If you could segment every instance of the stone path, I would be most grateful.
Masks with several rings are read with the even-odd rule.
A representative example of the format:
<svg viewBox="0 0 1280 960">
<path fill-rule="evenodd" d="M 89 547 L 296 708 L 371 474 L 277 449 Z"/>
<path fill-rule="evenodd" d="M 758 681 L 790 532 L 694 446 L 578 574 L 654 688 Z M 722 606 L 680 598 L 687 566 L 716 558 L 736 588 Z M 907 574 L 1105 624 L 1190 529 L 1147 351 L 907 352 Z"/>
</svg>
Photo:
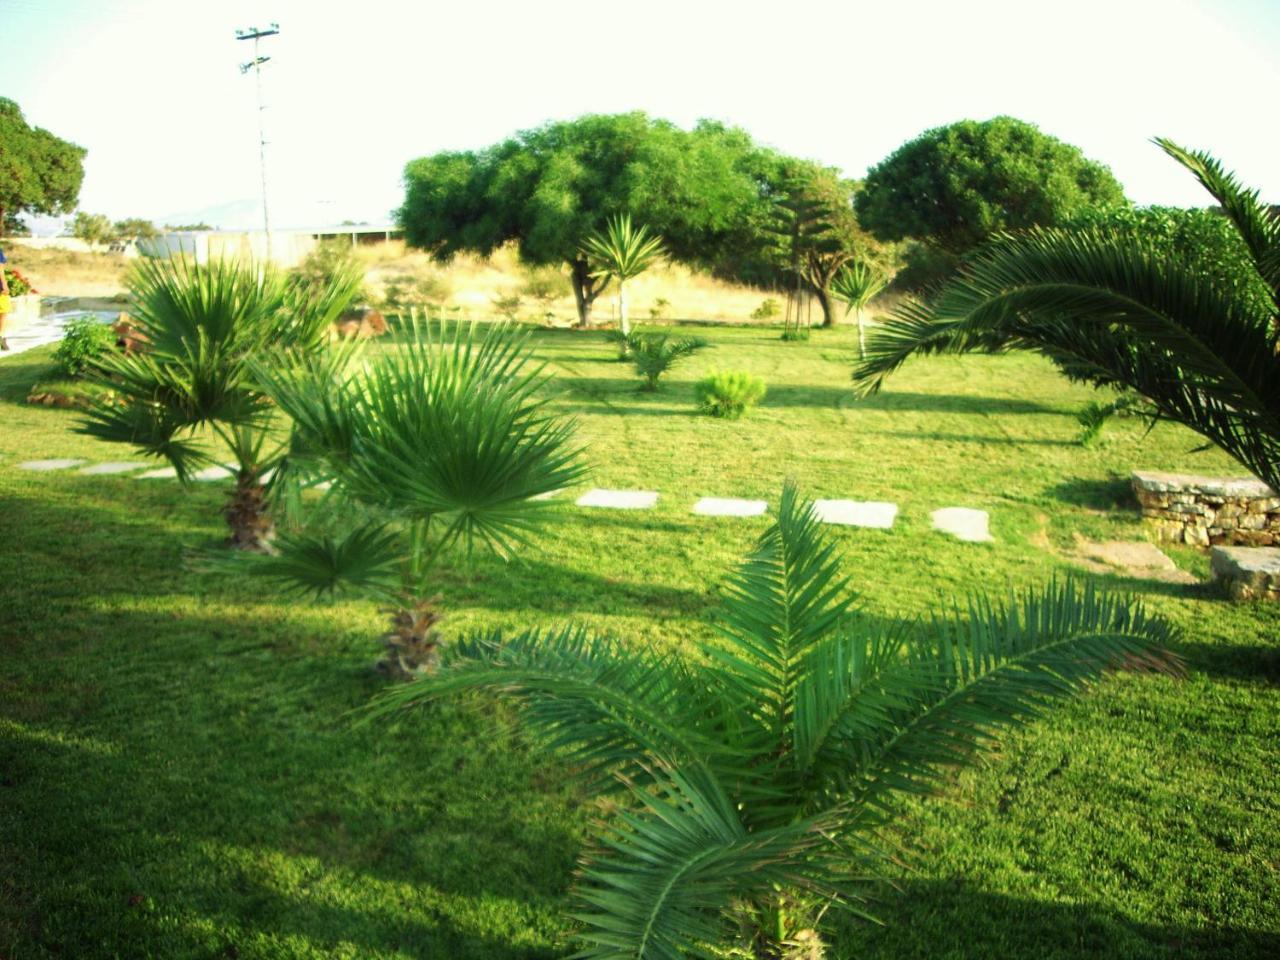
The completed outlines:
<svg viewBox="0 0 1280 960">
<path fill-rule="evenodd" d="M 994 539 L 989 532 L 989 517 L 986 511 L 960 507 L 948 507 L 933 511 L 931 517 L 933 528 L 967 542 L 989 542 Z"/>
<path fill-rule="evenodd" d="M 820 522 L 831 524 L 886 529 L 891 529 L 898 512 L 897 504 L 885 502 L 863 502 L 838 500 L 815 500 L 814 509 Z"/>
<path fill-rule="evenodd" d="M 1189 572 L 1179 569 L 1173 560 L 1152 543 L 1116 541 L 1094 542 L 1077 534 L 1075 538 L 1077 555 L 1072 559 L 1094 573 L 1118 573 L 1132 578 L 1179 584 L 1199 584 L 1199 579 Z"/>
<path fill-rule="evenodd" d="M 898 504 L 888 502 L 821 499 L 815 501 L 814 508 L 819 521 L 827 524 L 891 530 L 899 512 Z M 177 474 L 173 467 L 146 468 L 149 464 L 129 461 L 108 462 L 86 465 L 85 459 L 68 459 L 29 460 L 16 465 L 21 469 L 35 471 L 53 471 L 81 467 L 76 473 L 96 476 L 129 474 L 134 480 L 175 479 Z M 949 506 L 932 513 L 934 527 L 965 541 L 983 542 L 993 540 L 988 530 L 988 514 L 984 511 Z M 643 510 L 655 508 L 661 495 L 655 491 L 595 488 L 578 497 L 575 503 L 581 507 L 606 509 Z M 690 512 L 704 516 L 750 517 L 765 515 L 768 506 L 765 500 L 718 497 L 702 497 L 693 504 Z M 214 465 L 191 474 L 194 481 L 207 482 L 230 479 L 236 475 L 234 465 Z M 557 490 L 538 495 L 537 500 L 550 500 L 565 491 Z M 326 481 L 316 485 L 316 489 L 328 490 L 332 484 Z"/>
</svg>

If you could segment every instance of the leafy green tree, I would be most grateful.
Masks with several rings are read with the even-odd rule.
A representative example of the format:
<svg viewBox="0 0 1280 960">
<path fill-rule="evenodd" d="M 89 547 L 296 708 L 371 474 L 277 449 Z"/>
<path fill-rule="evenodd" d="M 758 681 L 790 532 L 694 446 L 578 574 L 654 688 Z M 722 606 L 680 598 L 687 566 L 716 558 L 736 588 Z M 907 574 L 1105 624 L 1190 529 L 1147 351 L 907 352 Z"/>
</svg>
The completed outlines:
<svg viewBox="0 0 1280 960">
<path fill-rule="evenodd" d="M 765 153 L 740 131 L 706 122 L 689 132 L 638 112 L 618 115 L 590 115 L 529 130 L 482 151 L 445 152 L 411 161 L 405 170 L 406 196 L 397 216 L 409 243 L 444 261 L 463 250 L 487 256 L 508 242 L 517 244 L 522 261 L 531 265 L 567 264 L 581 324 L 588 325 L 594 300 L 607 288 L 608 278 L 594 274 L 582 247 L 587 237 L 602 230 L 610 218 L 629 213 L 663 238 L 668 253 L 679 261 L 705 263 L 738 246 L 758 228 L 753 218 L 765 204 L 758 177 Z"/>
<path fill-rule="evenodd" d="M 1001 237 L 971 255 L 958 277 L 932 302 L 906 304 L 870 338 L 866 359 L 855 369 L 854 378 L 866 391 L 878 390 L 887 375 L 913 355 L 1026 348 L 1048 356 L 1071 378 L 1139 393 L 1161 417 L 1187 425 L 1233 456 L 1271 486 L 1280 490 L 1280 220 L 1207 153 L 1187 151 L 1167 140 L 1157 140 L 1164 151 L 1193 173 L 1218 202 L 1238 241 L 1232 245 L 1184 245 L 1123 226 L 1099 224 L 1076 229 L 1041 229 Z"/>
<path fill-rule="evenodd" d="M 450 544 L 479 545 L 508 557 L 528 545 L 531 534 L 554 514 L 544 496 L 579 480 L 584 472 L 571 421 L 550 414 L 544 406 L 542 367 L 532 362 L 528 335 L 505 325 L 433 327 L 414 323 L 404 344 L 365 360 L 358 343 L 326 356 L 272 357 L 254 362 L 255 376 L 294 424 L 295 469 L 330 482 L 345 529 L 329 530 L 322 511 L 303 532 L 281 535 L 276 556 L 259 559 L 254 568 L 290 587 L 319 596 L 341 591 L 373 596 L 389 610 L 392 621 L 380 670 L 397 678 L 430 670 L 439 655 L 439 599 L 434 588 L 437 560 Z"/>
<path fill-rule="evenodd" d="M 61 139 L 43 128 L 29 126 L 17 104 L 11 100 L 0 97 L 0 227 L 9 223 L 11 218 L 20 213 L 60 214 L 76 206 L 83 179 L 83 161 L 86 149 Z"/>
<path fill-rule="evenodd" d="M 361 281 L 358 273 L 337 274 L 324 289 L 306 287 L 267 265 L 229 261 L 198 265 L 184 259 L 141 259 L 135 264 L 129 280 L 130 314 L 143 349 L 127 354 L 110 353 L 92 362 L 88 374 L 113 393 L 90 409 L 80 431 L 108 441 L 132 444 L 143 454 L 165 458 L 185 483 L 199 467 L 216 465 L 215 455 L 204 442 L 209 433 L 228 448 L 236 464 L 236 489 L 225 511 L 233 547 L 249 550 L 267 550 L 276 533 L 269 507 L 267 482 L 287 465 L 287 444 L 274 439 L 271 429 L 273 406 L 249 369 L 250 359 L 266 350 L 282 350 L 305 356 L 325 352 L 332 325 L 349 305 Z"/>
<path fill-rule="evenodd" d="M 135 240 L 149 239 L 159 236 L 159 231 L 152 221 L 140 218 L 128 218 L 115 222 L 112 226 L 112 235 L 114 239 Z"/>
<path fill-rule="evenodd" d="M 1086 158 L 1079 149 L 1041 132 L 1035 125 L 1002 115 L 984 122 L 968 120 L 928 130 L 899 148 L 869 172 L 855 203 L 860 223 L 881 240 L 900 240 L 908 237 L 929 241 L 953 255 L 961 255 L 1002 230 L 1056 225 L 1092 206 L 1123 206 L 1126 202 L 1121 186 L 1106 167 Z"/>
<path fill-rule="evenodd" d="M 628 316 L 628 304 L 625 288 L 625 282 L 645 272 L 664 255 L 662 238 L 651 235 L 644 225 L 634 227 L 629 213 L 608 220 L 603 231 L 588 236 L 583 245 L 583 252 L 591 265 L 593 278 L 616 279 L 619 320 L 619 330 L 625 343 L 631 332 Z"/>
<path fill-rule="evenodd" d="M 745 945 L 756 958 L 781 958 L 788 942 L 815 940 L 812 930 L 830 906 L 864 912 L 869 879 L 884 867 L 880 828 L 893 819 L 896 795 L 928 793 L 1002 730 L 1039 715 L 1049 700 L 1078 691 L 1116 664 L 1176 671 L 1176 663 L 1154 652 L 1173 639 L 1172 627 L 1130 603 L 1066 584 L 1000 606 L 978 598 L 958 608 L 968 615 L 939 613 L 913 629 L 886 627 L 858 617 L 833 543 L 825 537 L 810 505 L 789 485 L 783 492 L 777 519 L 728 583 L 719 638 L 687 657 L 569 628 L 505 639 L 497 634 L 452 646 L 435 676 L 384 693 L 373 715 L 481 689 L 513 696 L 537 739 L 564 752 L 568 773 L 594 791 L 624 796 L 594 837 L 574 896 L 583 958 L 677 958 L 712 955 L 717 948 Z"/>
<path fill-rule="evenodd" d="M 858 329 L 860 357 L 866 357 L 865 326 L 867 307 L 888 285 L 889 278 L 873 266 L 863 261 L 855 261 L 846 265 L 832 282 L 832 293 L 835 298 L 846 304 L 846 315 L 854 311 Z"/>
<path fill-rule="evenodd" d="M 92 246 L 102 245 L 110 241 L 114 235 L 111 222 L 104 214 L 91 214 L 84 211 L 80 211 L 76 213 L 71 229 L 73 236 L 84 241 Z"/>
</svg>

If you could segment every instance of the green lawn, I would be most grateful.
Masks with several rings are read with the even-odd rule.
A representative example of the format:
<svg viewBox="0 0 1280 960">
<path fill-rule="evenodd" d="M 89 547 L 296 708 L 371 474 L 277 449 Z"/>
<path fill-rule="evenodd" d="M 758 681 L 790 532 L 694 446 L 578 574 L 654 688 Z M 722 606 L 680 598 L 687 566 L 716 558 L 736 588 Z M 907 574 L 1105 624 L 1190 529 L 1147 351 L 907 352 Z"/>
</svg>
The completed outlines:
<svg viewBox="0 0 1280 960">
<path fill-rule="evenodd" d="M 185 551 L 222 538 L 219 485 L 21 472 L 15 462 L 40 457 L 132 458 L 129 451 L 76 435 L 77 412 L 23 404 L 31 383 L 50 377 L 48 347 L 0 364 L 0 958 L 557 957 L 568 953 L 560 915 L 592 805 L 556 766 L 533 754 L 513 719 L 487 702 L 460 702 L 405 716 L 392 726 L 353 729 L 349 714 L 382 686 L 371 670 L 384 622 L 373 604 L 287 605 L 248 576 L 216 576 L 188 568 Z M 1067 573 L 1073 533 L 1106 539 L 1144 536 L 1125 478 L 1132 468 L 1240 472 L 1183 428 L 1119 421 L 1098 450 L 1076 446 L 1074 413 L 1091 395 L 1033 356 L 942 358 L 911 364 L 875 399 L 855 401 L 847 389 L 855 338 L 849 331 L 817 332 L 808 344 L 782 344 L 773 329 L 699 329 L 716 344 L 671 374 L 662 392 L 646 395 L 599 335 L 540 333 L 557 406 L 578 418 L 597 486 L 659 490 L 659 508 L 646 512 L 585 511 L 566 500 L 536 550 L 521 564 L 455 557 L 442 577 L 451 631 L 583 621 L 639 643 L 680 644 L 709 630 L 719 581 L 768 521 L 696 517 L 688 509 L 699 495 L 776 498 L 787 476 L 811 496 L 897 501 L 902 511 L 892 532 L 834 528 L 869 617 L 911 618 L 967 590 L 1005 591 Z M 942 797 L 906 804 L 894 835 L 904 865 L 878 907 L 884 924 L 843 923 L 833 953 L 842 958 L 1268 957 L 1280 954 L 1280 609 L 1228 604 L 1210 587 L 1174 586 L 1112 576 L 1107 585 L 1135 593 L 1182 628 L 1186 679 L 1119 674 L 1014 737 L 983 766 L 956 775 Z M 691 383 L 712 366 L 745 368 L 766 378 L 770 396 L 739 423 L 696 416 Z M 963 544 L 929 530 L 929 511 L 948 504 L 989 510 L 995 543 Z M 1205 575 L 1205 556 L 1178 549 L 1178 564 Z"/>
</svg>

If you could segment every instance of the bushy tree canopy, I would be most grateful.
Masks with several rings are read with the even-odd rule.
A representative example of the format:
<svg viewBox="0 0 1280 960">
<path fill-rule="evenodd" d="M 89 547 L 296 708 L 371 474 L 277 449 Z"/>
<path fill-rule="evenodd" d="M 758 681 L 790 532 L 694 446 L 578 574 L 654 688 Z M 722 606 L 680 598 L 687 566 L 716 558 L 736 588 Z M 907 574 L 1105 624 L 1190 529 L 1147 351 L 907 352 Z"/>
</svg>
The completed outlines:
<svg viewBox="0 0 1280 960">
<path fill-rule="evenodd" d="M 924 131 L 870 170 L 855 206 L 862 225 L 883 240 L 926 239 L 954 254 L 966 252 L 997 231 L 1038 226 L 1055 226 L 1091 207 L 1115 207 L 1127 204 L 1123 190 L 1108 168 L 1085 157 L 1080 150 L 1040 131 L 1036 126 L 1004 115 L 983 122 L 968 120 Z"/>
<path fill-rule="evenodd" d="M 83 161 L 86 149 L 61 139 L 43 128 L 29 126 L 17 104 L 11 100 L 0 97 L 0 223 L 5 223 L 8 217 L 21 212 L 48 214 L 60 214 L 75 206 L 83 179 Z"/>
<path fill-rule="evenodd" d="M 581 251 L 584 238 L 602 229 L 609 218 L 628 213 L 662 237 L 668 251 L 675 259 L 708 263 L 754 233 L 753 223 L 763 219 L 761 174 L 769 165 L 769 152 L 755 145 L 743 131 L 704 121 L 690 131 L 635 111 L 616 115 L 590 115 L 521 132 L 486 150 L 441 153 L 411 161 L 405 170 L 406 198 L 397 215 L 408 242 L 443 260 L 465 250 L 487 255 L 506 243 L 516 242 L 522 259 L 531 264 L 569 263 L 582 317 L 608 280 L 593 279 Z"/>
</svg>

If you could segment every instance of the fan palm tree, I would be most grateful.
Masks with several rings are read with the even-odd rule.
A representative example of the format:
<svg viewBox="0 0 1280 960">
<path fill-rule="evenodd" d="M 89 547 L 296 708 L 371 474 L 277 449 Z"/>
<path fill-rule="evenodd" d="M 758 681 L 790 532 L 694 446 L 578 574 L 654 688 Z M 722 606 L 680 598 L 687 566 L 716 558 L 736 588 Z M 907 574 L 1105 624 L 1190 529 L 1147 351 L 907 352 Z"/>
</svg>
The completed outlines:
<svg viewBox="0 0 1280 960">
<path fill-rule="evenodd" d="M 630 214 L 623 214 L 607 221 L 605 229 L 588 237 L 583 245 L 583 254 L 592 266 L 591 276 L 602 278 L 606 283 L 610 277 L 617 279 L 617 296 L 620 332 L 625 339 L 631 332 L 628 314 L 628 304 L 625 287 L 627 281 L 643 273 L 665 255 L 662 239 L 650 233 L 646 226 L 633 226 Z"/>
<path fill-rule="evenodd" d="M 865 328 L 866 312 L 868 304 L 883 291 L 890 279 L 865 261 L 856 261 L 844 267 L 831 284 L 832 294 L 839 300 L 846 304 L 846 318 L 850 312 L 854 312 L 858 330 L 860 358 L 866 358 Z"/>
<path fill-rule="evenodd" d="M 236 486 L 225 512 L 233 547 L 256 551 L 268 548 L 276 529 L 269 510 L 267 481 L 284 463 L 287 445 L 271 440 L 272 406 L 249 370 L 249 359 L 268 349 L 307 356 L 327 349 L 332 325 L 349 306 L 360 287 L 361 277 L 352 269 L 338 270 L 323 284 L 304 284 L 269 266 L 228 260 L 199 265 L 184 258 L 139 260 L 129 279 L 131 314 L 140 351 L 108 355 L 98 361 L 90 376 L 110 388 L 115 397 L 92 406 L 80 431 L 106 440 L 133 444 L 143 454 L 166 458 L 184 483 L 198 467 L 215 463 L 215 456 L 202 441 L 209 432 L 227 446 L 236 464 Z"/>
<path fill-rule="evenodd" d="M 1280 219 L 1208 153 L 1190 151 L 1162 138 L 1155 143 L 1198 178 L 1239 234 L 1243 251 L 1241 271 L 1248 282 L 1233 286 L 1212 279 L 1213 271 L 1191 258 L 1172 259 L 1133 233 L 1096 227 L 1078 230 L 1042 229 L 1000 238 L 980 249 L 932 302 L 905 305 L 872 336 L 865 360 L 855 369 L 854 378 L 868 392 L 879 388 L 886 376 L 914 354 L 1029 348 L 1049 357 L 1070 377 L 1135 391 L 1149 402 L 1158 416 L 1183 423 L 1229 453 L 1275 489 L 1280 489 Z"/>
<path fill-rule="evenodd" d="M 372 596 L 386 605 L 393 625 L 385 638 L 388 654 L 378 667 L 397 678 L 431 669 L 438 654 L 439 599 L 433 588 L 435 565 L 445 547 L 458 542 L 468 549 L 480 546 L 507 557 L 517 552 L 550 514 L 546 496 L 579 480 L 585 471 L 572 438 L 573 422 L 549 414 L 543 405 L 541 366 L 531 363 L 528 336 L 505 325 L 429 325 L 413 320 L 407 342 L 364 361 L 359 343 L 290 364 L 283 356 L 254 361 L 254 376 L 293 423 L 294 473 L 330 481 L 336 510 L 321 511 L 307 529 L 281 535 L 276 556 L 258 558 L 253 568 L 291 588 L 319 596 L 344 591 Z"/>
<path fill-rule="evenodd" d="M 788 484 L 775 521 L 729 582 L 719 639 L 687 658 L 666 650 L 640 649 L 575 628 L 473 639 L 451 647 L 436 675 L 390 690 L 371 706 L 371 716 L 469 691 L 490 690 L 513 696 L 542 743 L 560 752 L 592 790 L 619 792 L 625 801 L 597 835 L 583 869 L 574 907 L 585 958 L 677 958 L 712 955 L 744 924 L 755 957 L 780 958 L 788 941 L 813 940 L 815 919 L 832 905 L 861 912 L 869 879 L 881 865 L 876 833 L 892 814 L 894 795 L 927 792 L 938 785 L 947 766 L 965 761 L 1000 731 L 1036 716 L 1050 699 L 1080 690 L 1114 664 L 1173 671 L 1177 662 L 1154 652 L 1173 638 L 1170 626 L 1133 604 L 1067 583 L 1000 607 L 978 599 L 952 615 L 937 615 L 915 628 L 884 628 L 857 618 L 834 546 L 823 534 L 810 504 Z"/>
</svg>

